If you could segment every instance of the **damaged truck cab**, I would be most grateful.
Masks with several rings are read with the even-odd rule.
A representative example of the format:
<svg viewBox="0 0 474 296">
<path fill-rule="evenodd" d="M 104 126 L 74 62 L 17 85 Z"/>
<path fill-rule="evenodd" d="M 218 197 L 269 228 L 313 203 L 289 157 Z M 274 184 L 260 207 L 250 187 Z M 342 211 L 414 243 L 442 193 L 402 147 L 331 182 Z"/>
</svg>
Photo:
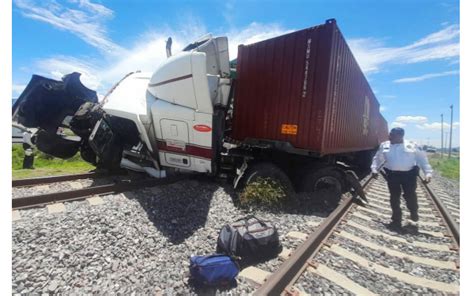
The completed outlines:
<svg viewBox="0 0 474 296">
<path fill-rule="evenodd" d="M 35 75 L 13 108 L 13 120 L 27 127 L 36 127 L 40 129 L 35 138 L 35 143 L 39 150 L 59 158 L 68 158 L 80 151 L 83 158 L 92 164 L 109 169 L 124 168 L 145 172 L 156 177 L 162 176 L 162 167 L 171 167 L 199 172 L 213 173 L 213 136 L 216 130 L 222 132 L 222 128 L 213 129 L 213 122 L 218 116 L 222 122 L 230 90 L 230 70 L 227 44 L 227 38 L 208 35 L 189 45 L 181 52 L 165 60 L 154 73 L 135 72 L 127 75 L 113 87 L 99 104 L 95 92 L 86 88 L 79 80 L 80 73 L 73 73 L 65 76 L 61 82 Z M 56 134 L 58 127 L 67 127 L 79 136 L 81 140 L 70 140 Z"/>
</svg>

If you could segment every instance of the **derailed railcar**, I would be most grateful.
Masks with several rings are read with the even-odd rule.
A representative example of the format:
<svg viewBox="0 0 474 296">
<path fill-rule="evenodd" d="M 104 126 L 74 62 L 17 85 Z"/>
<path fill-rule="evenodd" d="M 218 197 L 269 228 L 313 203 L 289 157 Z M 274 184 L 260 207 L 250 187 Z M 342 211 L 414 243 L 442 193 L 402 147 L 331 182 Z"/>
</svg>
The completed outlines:
<svg viewBox="0 0 474 296">
<path fill-rule="evenodd" d="M 169 57 L 159 65 L 153 74 L 137 72 L 127 75 L 111 89 L 102 102 L 97 102 L 96 94 L 82 85 L 77 74 L 66 75 L 61 82 L 35 76 L 14 107 L 14 119 L 25 126 L 40 128 L 35 138 L 39 149 L 64 159 L 79 150 L 85 160 L 99 167 L 110 169 L 124 168 L 144 172 L 157 178 L 162 177 L 170 170 L 199 172 L 231 178 L 235 187 L 248 185 L 260 177 L 273 179 L 280 183 L 288 194 L 297 191 L 329 191 L 333 193 L 328 202 L 335 205 L 355 174 L 361 176 L 368 172 L 371 158 L 377 147 L 387 134 L 387 125 L 379 111 L 379 105 L 368 83 L 348 47 L 334 20 L 328 20 L 325 24 L 256 43 L 239 47 L 236 79 L 229 61 L 227 37 L 204 36 L 171 57 L 171 48 L 167 50 Z M 56 134 L 57 127 L 68 127 L 81 138 L 76 142 Z"/>
</svg>

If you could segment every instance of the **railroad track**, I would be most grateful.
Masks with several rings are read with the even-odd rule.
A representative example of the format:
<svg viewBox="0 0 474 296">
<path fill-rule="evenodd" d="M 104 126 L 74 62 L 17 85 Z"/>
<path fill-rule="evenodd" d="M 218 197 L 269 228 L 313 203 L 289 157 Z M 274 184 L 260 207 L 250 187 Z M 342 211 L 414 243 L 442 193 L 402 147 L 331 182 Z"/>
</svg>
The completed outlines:
<svg viewBox="0 0 474 296">
<path fill-rule="evenodd" d="M 417 190 L 420 204 L 419 233 L 395 233 L 387 230 L 382 223 L 390 220 L 390 206 L 385 182 L 381 179 L 370 181 L 365 192 L 370 202 L 365 209 L 346 200 L 327 218 L 320 216 L 306 216 L 292 220 L 294 224 L 285 226 L 282 238 L 285 248 L 279 258 L 241 270 L 239 277 L 245 280 L 237 286 L 235 292 L 245 294 L 254 292 L 258 295 L 297 294 L 344 294 L 405 294 L 409 293 L 432 294 L 457 294 L 459 272 L 457 264 L 458 252 L 454 235 L 449 238 L 449 231 L 439 214 L 432 218 L 430 214 L 437 211 L 426 190 L 421 183 Z M 159 240 L 168 229 L 182 222 L 173 215 L 167 216 L 168 211 L 175 211 L 169 204 L 175 197 L 174 188 L 170 198 L 159 194 L 160 201 L 148 212 L 150 192 L 139 198 L 148 210 L 133 212 L 140 220 L 145 232 Z M 25 242 L 35 237 L 30 235 L 31 231 L 47 231 L 39 226 L 30 227 L 27 221 L 20 221 L 15 224 L 18 229 L 15 235 L 20 237 L 16 243 L 19 250 L 16 257 L 27 256 L 22 253 L 25 249 L 29 255 L 35 254 Z M 119 244 L 123 250 L 138 249 L 143 248 L 147 252 L 157 246 L 155 242 L 145 246 L 148 241 L 140 241 L 134 245 L 126 235 Z M 162 268 L 153 281 L 160 282 L 163 273 L 171 274 L 179 279 L 182 271 L 188 267 L 186 263 L 181 266 L 178 262 L 177 266 Z M 159 249 L 154 250 L 154 254 L 163 254 L 177 262 L 186 261 L 186 254 L 179 258 L 175 249 L 159 245 Z M 192 235 L 197 237 L 200 245 L 214 246 L 215 237 L 202 227 L 202 233 L 198 231 Z M 279 286 L 268 291 L 268 286 L 285 265 L 293 271 L 293 275 L 282 275 L 287 284 L 277 281 Z M 223 211 L 220 207 L 206 214 L 206 221 L 213 219 L 217 221 L 212 229 L 218 229 L 221 219 L 218 212 L 229 212 L 237 209 L 230 206 Z M 45 222 L 52 230 L 60 227 L 56 219 L 45 219 L 32 215 L 30 211 L 24 211 L 29 213 L 26 217 Z M 310 231 L 320 232 L 318 250 L 303 247 L 310 239 L 318 236 Z M 128 225 L 127 219 L 120 218 L 113 223 L 103 223 L 107 231 L 98 231 L 104 236 L 96 241 L 106 240 L 110 225 L 119 225 L 121 220 Z M 187 211 L 196 199 L 196 195 L 192 193 L 189 198 L 176 213 Z M 18 261 L 15 265 L 17 269 L 14 277 L 18 278 L 31 267 L 24 267 L 22 262 Z M 147 224 L 153 211 L 160 213 L 152 221 L 163 227 L 158 231 Z M 97 217 L 114 217 L 123 210 L 126 202 L 115 210 Z M 87 240 L 94 240 L 98 227 L 87 236 L 87 229 L 82 229 L 77 233 L 83 233 Z M 52 241 L 62 241 L 59 232 L 47 230 Z M 193 292 L 193 288 L 183 284 L 181 292 L 185 294 Z M 34 267 L 42 270 L 50 270 L 46 263 L 38 264 Z M 56 245 L 38 241 L 42 248 L 51 248 Z M 127 226 L 113 230 L 119 233 L 130 231 Z M 225 203 L 227 198 L 218 198 L 214 205 Z M 106 247 L 100 257 L 112 256 Z M 71 274 L 66 281 L 74 283 L 78 280 Z M 322 235 L 324 225 L 334 224 L 326 230 L 326 235 Z M 80 214 L 74 215 L 70 213 L 68 217 L 81 220 Z M 65 245 L 56 247 L 65 250 L 76 244 Z M 86 260 L 90 257 L 77 254 L 78 260 Z M 339 289 L 325 289 L 324 282 Z M 143 269 L 142 265 L 137 265 L 136 273 L 140 273 Z M 305 253 L 306 259 L 297 259 L 301 253 Z M 389 287 L 382 291 L 376 284 Z M 157 261 L 156 256 L 152 256 L 147 261 Z M 292 264 L 290 260 L 299 261 L 299 266 Z M 169 287 L 169 278 L 162 284 Z M 107 211 L 109 207 L 101 207 L 101 211 Z M 166 183 L 175 180 L 157 180 Z M 96 222 L 90 224 L 92 228 L 97 226 Z M 112 268 L 109 273 L 119 273 Z M 289 216 L 281 222 L 286 223 Z M 340 213 L 342 207 L 348 207 Z M 376 282 L 369 282 L 370 277 Z M 133 291 L 138 286 L 131 286 Z M 424 274 L 419 275 L 420 269 Z M 404 214 L 408 214 L 405 207 Z"/>
<path fill-rule="evenodd" d="M 383 180 L 369 179 L 363 185 L 370 203 L 365 207 L 358 205 L 350 198 L 344 199 L 336 210 L 320 224 L 312 234 L 294 250 L 286 250 L 286 259 L 273 274 L 259 273 L 253 266 L 241 272 L 244 277 L 260 285 L 254 294 L 259 295 L 299 295 L 338 291 L 344 293 L 365 295 L 406 293 L 457 294 L 459 290 L 459 230 L 457 225 L 433 190 L 420 179 L 417 191 L 419 206 L 420 221 L 416 224 L 412 223 L 405 225 L 399 233 L 387 229 L 383 222 L 389 223 L 391 211 L 389 201 L 389 193 Z M 319 280 L 339 287 L 335 290 L 327 291 L 314 289 Z M 405 215 L 409 212 L 402 204 L 402 209 Z M 348 266 L 357 266 L 354 268 L 345 268 Z M 365 280 L 372 278 L 375 282 Z"/>
<path fill-rule="evenodd" d="M 59 182 L 79 180 L 81 179 L 98 178 L 107 176 L 111 176 L 106 174 L 97 172 L 86 172 L 88 173 L 65 175 L 51 176 L 32 178 L 12 180 L 12 186 L 13 188 L 17 187 L 30 186 L 36 185 L 47 184 Z"/>
<path fill-rule="evenodd" d="M 168 184 L 175 182 L 184 178 L 184 176 L 174 176 L 161 179 L 147 178 L 136 180 L 127 179 L 123 180 L 115 180 L 108 184 L 100 185 L 95 185 L 88 187 L 71 190 L 67 190 L 37 194 L 19 197 L 12 199 L 12 209 L 15 210 L 25 209 L 44 206 L 45 205 L 69 201 L 73 201 L 82 200 L 94 195 L 115 194 L 140 188 Z M 45 177 L 28 179 L 16 180 L 12 181 L 13 188 L 17 188 L 29 186 L 33 186 L 56 183 L 59 182 L 74 181 L 82 179 L 98 179 L 106 177 L 113 177 L 117 175 L 107 175 L 100 173 L 91 172 L 82 174 Z"/>
</svg>

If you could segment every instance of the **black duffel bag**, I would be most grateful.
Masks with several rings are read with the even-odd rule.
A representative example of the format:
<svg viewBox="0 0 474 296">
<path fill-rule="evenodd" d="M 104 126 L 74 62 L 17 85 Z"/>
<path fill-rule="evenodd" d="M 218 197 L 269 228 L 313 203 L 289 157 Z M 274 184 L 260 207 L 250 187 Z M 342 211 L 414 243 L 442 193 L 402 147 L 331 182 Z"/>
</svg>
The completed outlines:
<svg viewBox="0 0 474 296">
<path fill-rule="evenodd" d="M 282 248 L 279 239 L 278 232 L 275 226 L 254 216 L 247 216 L 223 227 L 220 232 L 217 245 L 217 252 L 226 254 L 230 256 L 239 257 L 244 261 L 248 261 L 273 258 L 278 255 Z"/>
</svg>

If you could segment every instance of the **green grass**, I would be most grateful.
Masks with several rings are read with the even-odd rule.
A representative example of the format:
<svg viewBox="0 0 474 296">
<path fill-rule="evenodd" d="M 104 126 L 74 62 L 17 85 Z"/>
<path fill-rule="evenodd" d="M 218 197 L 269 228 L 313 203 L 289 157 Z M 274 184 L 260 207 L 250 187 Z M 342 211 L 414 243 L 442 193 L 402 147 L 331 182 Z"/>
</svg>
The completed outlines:
<svg viewBox="0 0 474 296">
<path fill-rule="evenodd" d="M 460 162 L 460 157 L 457 155 L 452 155 L 452 157 L 448 159 L 448 155 L 444 154 L 442 159 L 440 154 L 436 153 L 437 154 L 428 154 L 429 161 L 434 170 L 438 171 L 442 176 L 451 179 L 459 181 L 460 175 L 460 168 L 459 170 Z"/>
<path fill-rule="evenodd" d="M 82 160 L 79 154 L 77 154 L 72 158 L 65 160 L 54 158 L 37 150 L 35 152 L 34 169 L 22 169 L 24 154 L 23 149 L 21 144 L 13 144 L 12 149 L 12 179 L 30 178 L 33 177 L 80 173 L 89 171 L 95 168 L 94 166 Z"/>
</svg>

